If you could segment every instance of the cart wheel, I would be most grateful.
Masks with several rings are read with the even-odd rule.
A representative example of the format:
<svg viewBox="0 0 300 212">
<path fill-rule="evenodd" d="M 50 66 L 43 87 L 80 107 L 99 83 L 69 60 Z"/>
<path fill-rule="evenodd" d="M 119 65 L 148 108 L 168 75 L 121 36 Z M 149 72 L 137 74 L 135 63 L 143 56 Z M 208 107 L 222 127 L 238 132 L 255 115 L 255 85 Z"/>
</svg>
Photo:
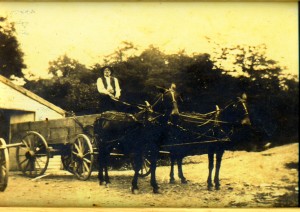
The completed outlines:
<svg viewBox="0 0 300 212">
<path fill-rule="evenodd" d="M 61 159 L 63 166 L 64 170 L 68 170 L 67 171 L 73 174 L 73 169 L 71 165 L 72 159 L 71 160 L 71 155 L 69 154 L 64 154 L 66 155 L 61 155 Z"/>
<path fill-rule="evenodd" d="M 78 134 L 80 135 L 77 135 L 71 147 L 71 156 L 73 172 L 79 180 L 87 180 L 90 176 L 92 171 L 93 161 L 94 156 L 93 153 L 93 149 L 90 140 L 87 136 L 83 134 Z"/>
<path fill-rule="evenodd" d="M 6 146 L 6 143 L 4 139 L 0 138 L 0 190 L 1 192 L 5 191 L 6 188 L 8 183 L 9 167 L 9 159 L 8 150 Z"/>
<path fill-rule="evenodd" d="M 21 145 L 17 147 L 16 155 L 17 157 L 17 161 L 19 168 L 23 173 L 25 175 L 33 178 L 42 175 L 46 170 L 49 162 L 50 152 L 46 141 L 43 136 L 38 133 L 34 131 L 28 131 L 21 141 L 22 143 Z"/>
</svg>

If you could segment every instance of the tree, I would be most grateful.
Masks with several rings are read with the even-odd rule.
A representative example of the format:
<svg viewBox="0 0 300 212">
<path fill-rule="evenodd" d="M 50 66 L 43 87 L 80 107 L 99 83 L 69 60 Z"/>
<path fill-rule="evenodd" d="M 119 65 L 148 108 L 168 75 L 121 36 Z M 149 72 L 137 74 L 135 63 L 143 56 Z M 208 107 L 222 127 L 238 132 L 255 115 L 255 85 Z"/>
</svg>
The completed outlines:
<svg viewBox="0 0 300 212">
<path fill-rule="evenodd" d="M 51 79 L 40 79 L 37 81 L 30 81 L 24 86 L 29 89 L 51 102 L 59 106 L 68 111 L 73 111 L 79 113 L 94 113 L 98 106 L 97 102 L 98 100 L 97 96 L 96 83 L 95 79 L 97 78 L 96 72 L 86 68 L 86 66 L 75 60 L 65 55 L 59 57 L 55 60 L 50 62 L 48 70 L 52 77 Z"/>
<path fill-rule="evenodd" d="M 21 51 L 19 43 L 15 34 L 16 34 L 16 29 L 15 31 L 14 23 L 8 22 L 7 18 L 1 17 L 0 15 L 0 74 L 8 78 L 12 77 L 10 76 L 20 77 L 20 78 L 24 77 L 24 75 L 21 70 L 27 67 L 24 63 L 23 59 L 24 53 Z"/>
<path fill-rule="evenodd" d="M 125 61 L 129 58 L 133 56 L 138 49 L 132 42 L 126 41 L 122 41 L 121 44 L 113 53 L 106 56 L 105 55 L 104 62 L 105 64 L 109 64 L 117 63 Z"/>
</svg>

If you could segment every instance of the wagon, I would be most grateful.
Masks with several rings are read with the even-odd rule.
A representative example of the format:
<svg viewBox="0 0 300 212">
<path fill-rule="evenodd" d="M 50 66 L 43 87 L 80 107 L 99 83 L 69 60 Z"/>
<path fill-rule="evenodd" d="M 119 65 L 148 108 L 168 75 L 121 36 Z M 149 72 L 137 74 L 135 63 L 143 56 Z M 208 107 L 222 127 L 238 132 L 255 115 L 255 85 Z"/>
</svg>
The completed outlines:
<svg viewBox="0 0 300 212">
<path fill-rule="evenodd" d="M 64 169 L 72 173 L 80 180 L 88 180 L 94 167 L 93 165 L 97 157 L 98 153 L 96 144 L 94 143 L 93 124 L 97 118 L 101 116 L 101 114 L 94 114 L 92 115 L 88 115 L 69 117 L 59 119 L 20 123 L 11 125 L 11 145 L 17 146 L 16 153 L 16 160 L 20 171 L 25 175 L 33 178 L 44 174 L 47 169 L 49 163 L 49 159 L 60 154 L 62 163 Z M 140 172 L 140 176 L 146 176 L 150 173 L 148 160 L 144 160 L 144 164 L 143 168 Z M 121 154 L 113 153 L 111 155 L 123 156 Z"/>
<path fill-rule="evenodd" d="M 8 148 L 15 147 L 21 145 L 20 143 L 12 144 L 7 144 L 5 140 L 2 138 L 0 138 L 0 190 L 1 192 L 5 191 L 6 187 L 7 187 L 9 171 L 9 157 Z"/>
<path fill-rule="evenodd" d="M 7 186 L 8 181 L 9 163 L 9 159 L 8 154 L 7 145 L 4 139 L 2 138 L 0 138 L 0 191 L 5 191 L 5 190 Z"/>
</svg>

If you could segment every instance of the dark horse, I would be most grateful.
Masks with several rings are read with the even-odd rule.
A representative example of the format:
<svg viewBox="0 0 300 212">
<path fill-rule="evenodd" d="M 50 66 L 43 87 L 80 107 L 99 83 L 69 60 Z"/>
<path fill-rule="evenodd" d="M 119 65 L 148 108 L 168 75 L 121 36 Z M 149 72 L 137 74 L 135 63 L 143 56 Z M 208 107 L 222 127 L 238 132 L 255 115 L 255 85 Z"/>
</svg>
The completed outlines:
<svg viewBox="0 0 300 212">
<path fill-rule="evenodd" d="M 174 97 L 172 90 L 165 90 L 164 92 L 160 93 L 153 105 L 147 104 L 138 112 L 133 114 L 113 111 L 109 111 L 102 113 L 100 117 L 94 122 L 94 131 L 99 153 L 99 168 L 98 177 L 100 185 L 110 183 L 108 172 L 108 166 L 109 156 L 112 151 L 116 151 L 130 157 L 133 162 L 134 176 L 132 182 L 132 192 L 135 193 L 138 191 L 138 174 L 142 167 L 143 158 L 147 158 L 150 162 L 151 178 L 151 184 L 154 193 L 159 193 L 159 187 L 156 181 L 155 170 L 156 172 L 156 165 L 161 143 L 164 138 L 165 134 L 164 128 L 171 117 L 178 116 L 178 110 L 176 102 L 173 101 Z M 162 108 L 159 112 L 153 112 L 152 107 Z"/>
<path fill-rule="evenodd" d="M 244 126 L 251 125 L 246 104 L 246 96 L 244 93 L 241 99 L 239 96 L 236 101 L 230 101 L 222 110 L 216 105 L 216 110 L 206 114 L 188 113 L 181 113 L 178 121 L 169 126 L 168 134 L 168 138 L 162 146 L 163 150 L 166 150 L 170 152 L 171 167 L 170 176 L 170 183 L 175 183 L 174 172 L 174 167 L 175 161 L 177 161 L 178 169 L 178 176 L 181 180 L 182 183 L 187 183 L 187 181 L 183 174 L 182 165 L 183 158 L 189 155 L 208 154 L 209 166 L 208 164 L 209 172 L 207 181 L 208 185 L 208 189 L 211 190 L 213 186 L 212 179 L 212 173 L 214 166 L 214 155 L 216 155 L 215 175 L 214 178 L 215 189 L 220 189 L 219 174 L 223 154 L 226 149 L 231 149 L 236 143 L 232 141 L 238 141 L 241 139 L 237 138 L 237 132 Z"/>
</svg>

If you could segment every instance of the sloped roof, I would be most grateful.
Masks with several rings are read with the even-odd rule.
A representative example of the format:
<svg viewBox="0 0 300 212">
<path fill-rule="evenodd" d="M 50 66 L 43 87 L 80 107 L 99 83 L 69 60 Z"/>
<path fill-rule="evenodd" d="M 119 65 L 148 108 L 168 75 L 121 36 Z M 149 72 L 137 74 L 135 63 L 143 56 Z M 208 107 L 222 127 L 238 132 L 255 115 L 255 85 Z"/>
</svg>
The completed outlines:
<svg viewBox="0 0 300 212">
<path fill-rule="evenodd" d="M 30 91 L 20 86 L 16 85 L 10 81 L 10 80 L 5 77 L 1 75 L 0 76 L 0 82 L 1 82 L 14 89 L 32 99 L 44 105 L 62 115 L 65 115 L 66 111 L 59 107 L 51 103 L 37 95 Z M 1 109 L 1 105 L 0 107 Z"/>
</svg>

